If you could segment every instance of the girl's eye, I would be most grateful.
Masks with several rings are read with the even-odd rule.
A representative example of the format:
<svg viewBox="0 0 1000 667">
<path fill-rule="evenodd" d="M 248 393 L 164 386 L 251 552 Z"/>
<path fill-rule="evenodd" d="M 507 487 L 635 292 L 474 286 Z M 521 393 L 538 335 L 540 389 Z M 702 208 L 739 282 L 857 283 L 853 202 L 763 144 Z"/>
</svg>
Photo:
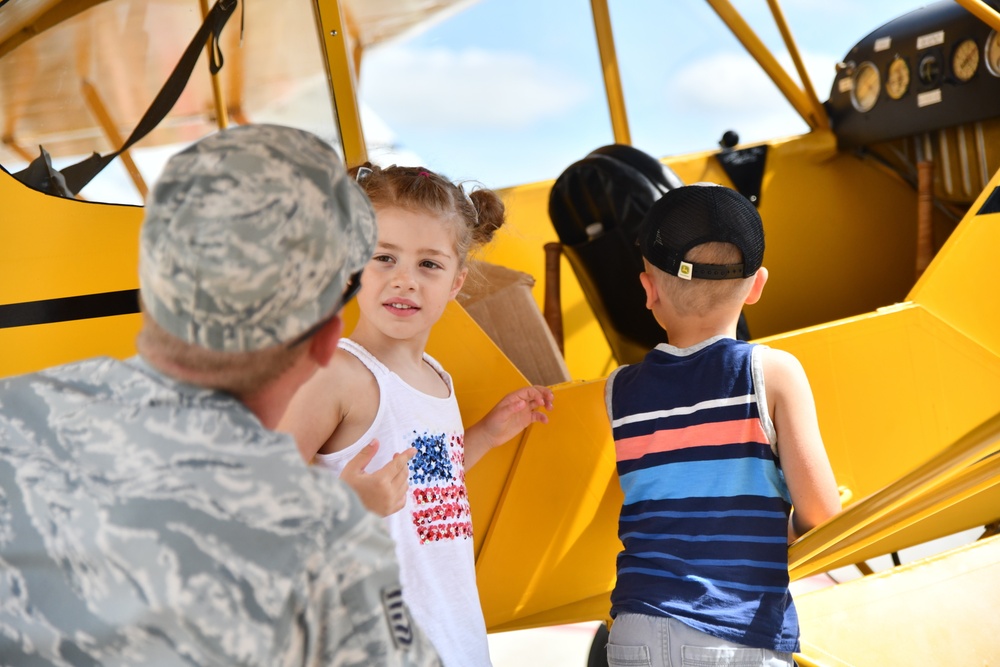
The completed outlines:
<svg viewBox="0 0 1000 667">
<path fill-rule="evenodd" d="M 429 260 L 423 260 L 420 265 L 425 268 L 435 269 L 442 268 L 440 264 Z"/>
<path fill-rule="evenodd" d="M 376 255 L 372 257 L 372 261 L 379 262 L 389 262 L 393 261 L 392 257 L 388 255 Z"/>
</svg>

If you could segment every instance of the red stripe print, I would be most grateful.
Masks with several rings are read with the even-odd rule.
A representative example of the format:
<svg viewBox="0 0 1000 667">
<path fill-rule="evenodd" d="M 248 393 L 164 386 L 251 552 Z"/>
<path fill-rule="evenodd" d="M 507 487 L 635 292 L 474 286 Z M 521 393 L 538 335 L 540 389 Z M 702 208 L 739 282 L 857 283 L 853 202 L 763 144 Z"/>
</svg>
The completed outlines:
<svg viewBox="0 0 1000 667">
<path fill-rule="evenodd" d="M 467 491 L 465 486 L 455 485 L 444 486 L 420 487 L 413 489 L 412 493 L 416 504 L 420 505 L 451 501 L 459 501 L 467 499 Z"/>
<path fill-rule="evenodd" d="M 417 532 L 420 543 L 436 542 L 448 540 L 467 539 L 472 539 L 473 535 L 471 522 L 460 522 L 443 525 L 419 526 Z"/>
<path fill-rule="evenodd" d="M 417 526 L 459 518 L 467 518 L 469 513 L 467 504 L 453 503 L 446 503 L 425 509 L 414 511 L 412 515 L 413 524 Z"/>
<path fill-rule="evenodd" d="M 468 539 L 472 537 L 471 514 L 466 489 L 463 485 L 454 484 L 445 486 L 419 487 L 411 490 L 416 507 L 411 509 L 411 521 L 421 544 L 460 539 Z"/>
<path fill-rule="evenodd" d="M 647 454 L 678 450 L 687 448 L 730 444 L 746 442 L 754 442 L 767 443 L 767 438 L 759 421 L 756 417 L 747 419 L 695 425 L 678 429 L 657 431 L 648 435 L 622 439 L 616 442 L 616 451 L 617 461 L 626 461 L 638 459 Z"/>
</svg>

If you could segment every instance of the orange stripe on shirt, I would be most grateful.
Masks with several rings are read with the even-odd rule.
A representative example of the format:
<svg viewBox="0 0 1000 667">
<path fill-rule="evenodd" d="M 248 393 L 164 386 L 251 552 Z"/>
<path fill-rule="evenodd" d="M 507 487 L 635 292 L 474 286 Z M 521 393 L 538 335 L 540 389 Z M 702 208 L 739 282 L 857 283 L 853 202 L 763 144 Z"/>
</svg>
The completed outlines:
<svg viewBox="0 0 1000 667">
<path fill-rule="evenodd" d="M 660 430 L 648 435 L 632 437 L 616 441 L 616 461 L 624 461 L 637 459 L 647 454 L 678 450 L 695 447 L 723 445 L 746 442 L 754 442 L 767 443 L 768 441 L 758 418 L 749 418 L 744 420 L 736 420 L 694 425 L 684 428 L 669 430 Z"/>
</svg>

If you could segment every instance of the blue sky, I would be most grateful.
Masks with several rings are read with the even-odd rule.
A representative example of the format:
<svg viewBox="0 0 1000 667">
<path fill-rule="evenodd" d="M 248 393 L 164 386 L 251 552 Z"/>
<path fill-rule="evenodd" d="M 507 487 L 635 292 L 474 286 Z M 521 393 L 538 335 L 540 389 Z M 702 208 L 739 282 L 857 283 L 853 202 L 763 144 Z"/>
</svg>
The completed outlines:
<svg viewBox="0 0 1000 667">
<path fill-rule="evenodd" d="M 614 141 L 588 0 L 470 0 L 458 12 L 428 27 L 367 50 L 363 58 L 359 88 L 370 157 L 378 163 L 423 164 L 457 181 L 474 180 L 495 188 L 555 178 L 571 163 Z M 808 128 L 704 0 L 608 0 L 633 145 L 657 157 L 714 149 L 725 130 L 736 130 L 744 144 L 801 133 Z M 888 21 L 924 5 L 917 0 L 781 0 L 781 5 L 821 101 L 827 99 L 836 65 L 857 41 Z M 276 122 L 302 127 L 334 140 L 326 77 L 320 71 L 301 80 L 291 93 L 253 116 L 256 122 Z M 793 69 L 765 0 L 732 0 L 739 11 L 795 78 Z M 115 161 L 82 193 L 91 201 L 142 202 L 119 161 Z M 148 183 L 153 181 L 178 145 L 133 150 Z M 67 156 L 56 161 L 60 167 L 80 159 Z"/>
<path fill-rule="evenodd" d="M 365 105 L 392 131 L 394 148 L 407 152 L 398 161 L 417 159 L 455 179 L 476 179 L 493 188 L 556 177 L 565 166 L 613 140 L 588 0 L 481 0 L 430 28 L 368 50 L 362 64 L 360 92 Z M 633 145 L 658 157 L 714 148 L 725 130 L 736 129 L 744 143 L 799 133 L 807 128 L 704 0 L 609 0 Z M 855 43 L 887 21 L 926 4 L 913 0 L 783 0 L 781 5 L 821 100 L 826 100 L 837 64 Z M 735 0 L 734 5 L 795 76 L 765 0 Z M 378 161 L 393 161 L 377 148 L 371 154 Z"/>
</svg>

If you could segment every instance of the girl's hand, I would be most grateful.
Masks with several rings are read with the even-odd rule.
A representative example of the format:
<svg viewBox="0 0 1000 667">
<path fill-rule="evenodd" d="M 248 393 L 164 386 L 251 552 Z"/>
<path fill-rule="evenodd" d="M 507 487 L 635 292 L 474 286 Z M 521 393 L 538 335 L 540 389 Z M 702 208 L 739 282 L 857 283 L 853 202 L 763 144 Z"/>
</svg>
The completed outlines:
<svg viewBox="0 0 1000 667">
<path fill-rule="evenodd" d="M 379 440 L 373 440 L 346 464 L 340 476 L 358 495 L 367 509 L 381 516 L 388 516 L 402 509 L 405 504 L 409 473 L 408 464 L 416 453 L 416 449 L 412 447 L 398 453 L 383 467 L 371 473 L 367 473 L 365 469 L 379 449 Z"/>
<path fill-rule="evenodd" d="M 514 391 L 503 398 L 480 422 L 491 439 L 491 446 L 496 447 L 510 440 L 533 422 L 548 423 L 548 416 L 537 409 L 544 408 L 551 411 L 553 403 L 553 392 L 545 386 L 531 386 Z"/>
<path fill-rule="evenodd" d="M 552 410 L 554 394 L 546 387 L 537 385 L 519 389 L 507 395 L 481 420 L 465 431 L 465 466 L 468 471 L 487 451 L 508 441 L 534 422 L 548 423 L 548 416 L 539 409 Z"/>
</svg>

